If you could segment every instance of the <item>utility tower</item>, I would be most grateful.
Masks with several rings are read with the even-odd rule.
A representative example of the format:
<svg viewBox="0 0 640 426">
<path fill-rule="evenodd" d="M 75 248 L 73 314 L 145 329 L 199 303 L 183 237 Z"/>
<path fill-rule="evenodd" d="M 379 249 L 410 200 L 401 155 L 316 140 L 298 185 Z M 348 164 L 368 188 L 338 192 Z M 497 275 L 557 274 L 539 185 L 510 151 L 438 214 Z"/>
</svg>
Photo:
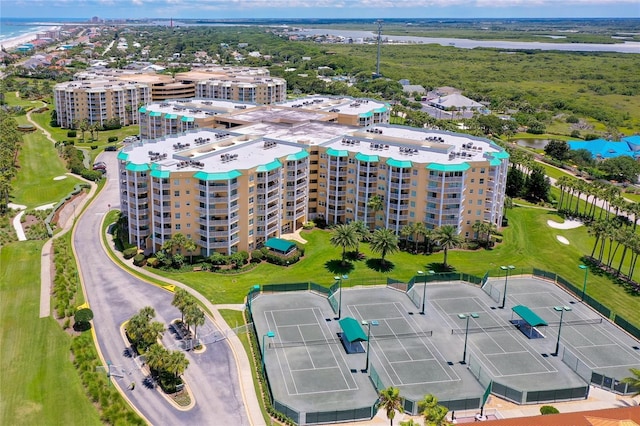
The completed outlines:
<svg viewBox="0 0 640 426">
<path fill-rule="evenodd" d="M 377 20 L 376 23 L 378 27 L 377 46 L 377 54 L 376 69 L 376 73 L 374 77 L 377 78 L 381 76 L 380 71 L 380 62 L 381 48 L 382 40 L 381 36 L 382 26 L 383 20 Z"/>
</svg>

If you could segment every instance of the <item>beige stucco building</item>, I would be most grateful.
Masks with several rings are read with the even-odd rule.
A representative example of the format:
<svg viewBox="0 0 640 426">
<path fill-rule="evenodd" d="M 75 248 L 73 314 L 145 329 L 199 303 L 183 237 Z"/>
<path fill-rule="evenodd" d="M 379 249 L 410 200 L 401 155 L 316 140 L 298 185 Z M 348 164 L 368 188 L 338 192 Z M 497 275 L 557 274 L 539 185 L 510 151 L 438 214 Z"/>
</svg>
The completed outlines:
<svg viewBox="0 0 640 426">
<path fill-rule="evenodd" d="M 204 256 L 216 251 L 227 254 L 243 250 L 251 251 L 261 246 L 269 238 L 299 229 L 306 220 L 324 220 L 330 224 L 362 220 L 371 228 L 386 227 L 398 233 L 405 224 L 421 222 L 431 229 L 447 224 L 455 226 L 463 237 L 473 237 L 472 225 L 479 220 L 501 225 L 508 160 L 508 153 L 489 140 L 466 135 L 381 124 L 364 127 L 345 125 L 327 119 L 332 113 L 294 108 L 264 106 L 215 116 L 219 123 L 235 122 L 237 127 L 198 129 L 126 146 L 118 155 L 122 213 L 128 217 L 130 240 L 148 251 L 155 251 L 174 234 L 179 232 L 194 240 Z M 383 198 L 383 209 L 374 213 L 366 203 L 374 194 Z"/>
</svg>

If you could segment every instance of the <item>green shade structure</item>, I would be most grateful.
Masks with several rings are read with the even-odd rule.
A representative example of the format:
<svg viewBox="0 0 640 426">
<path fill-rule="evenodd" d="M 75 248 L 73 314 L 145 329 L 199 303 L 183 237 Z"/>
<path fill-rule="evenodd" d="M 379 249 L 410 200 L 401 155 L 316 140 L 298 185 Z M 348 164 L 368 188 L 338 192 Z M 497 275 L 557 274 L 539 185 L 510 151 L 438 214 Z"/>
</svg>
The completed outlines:
<svg viewBox="0 0 640 426">
<path fill-rule="evenodd" d="M 351 317 L 346 317 L 340 320 L 339 319 L 339 324 L 344 334 L 344 336 L 349 343 L 352 343 L 358 341 L 368 341 L 368 337 L 362 328 L 358 321 Z"/>
<path fill-rule="evenodd" d="M 282 253 L 286 254 L 293 250 L 297 248 L 296 244 L 292 242 L 283 239 L 277 238 L 269 238 L 265 243 L 265 247 Z"/>
<path fill-rule="evenodd" d="M 543 326 L 548 326 L 547 322 L 540 317 L 528 307 L 523 305 L 517 305 L 512 308 L 512 311 L 518 315 L 528 324 L 532 327 Z"/>
</svg>

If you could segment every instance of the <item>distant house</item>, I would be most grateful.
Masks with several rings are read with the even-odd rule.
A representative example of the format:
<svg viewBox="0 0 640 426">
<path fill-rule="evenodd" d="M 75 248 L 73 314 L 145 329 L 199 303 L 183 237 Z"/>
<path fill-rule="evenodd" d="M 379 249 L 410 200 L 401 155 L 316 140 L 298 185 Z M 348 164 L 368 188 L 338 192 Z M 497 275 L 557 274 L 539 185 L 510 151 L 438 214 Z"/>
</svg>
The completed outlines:
<svg viewBox="0 0 640 426">
<path fill-rule="evenodd" d="M 415 93 L 419 95 L 423 95 L 426 93 L 426 89 L 423 86 L 419 85 L 413 85 L 407 84 L 409 85 L 403 85 L 403 92 L 407 94 L 411 94 Z"/>
<path fill-rule="evenodd" d="M 568 141 L 569 147 L 573 150 L 585 149 L 589 151 L 595 160 L 605 160 L 605 159 L 618 157 L 624 155 L 630 156 L 640 162 L 640 138 L 639 134 L 634 136 L 625 137 L 620 141 L 612 141 L 604 139 L 599 139 L 587 141 Z"/>
<path fill-rule="evenodd" d="M 458 93 L 455 93 L 447 96 L 443 96 L 427 100 L 428 103 L 432 106 L 444 110 L 453 109 L 460 110 L 458 109 L 477 110 L 486 108 L 482 104 L 464 96 Z"/>
</svg>

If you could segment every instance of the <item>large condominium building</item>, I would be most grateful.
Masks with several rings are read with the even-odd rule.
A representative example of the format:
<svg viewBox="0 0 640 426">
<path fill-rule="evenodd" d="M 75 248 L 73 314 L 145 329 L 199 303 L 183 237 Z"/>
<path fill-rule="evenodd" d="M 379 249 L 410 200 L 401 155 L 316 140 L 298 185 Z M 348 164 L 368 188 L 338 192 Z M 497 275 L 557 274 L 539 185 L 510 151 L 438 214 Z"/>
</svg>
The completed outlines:
<svg viewBox="0 0 640 426">
<path fill-rule="evenodd" d="M 77 81 L 55 85 L 56 111 L 59 105 L 64 109 L 65 119 L 58 118 L 58 124 L 63 127 L 73 127 L 74 121 L 86 119 L 92 122 L 99 122 L 98 113 L 102 121 L 116 117 L 125 125 L 138 123 L 138 108 L 152 101 L 156 102 L 197 97 L 206 99 L 235 101 L 258 104 L 272 104 L 284 101 L 286 97 L 286 80 L 279 78 L 270 78 L 268 70 L 256 68 L 215 67 L 202 70 L 176 74 L 175 78 L 165 75 L 147 72 L 111 69 L 99 69 L 80 72 L 73 77 Z M 63 103 L 74 104 L 76 98 L 84 96 L 82 92 L 87 92 L 87 97 L 101 97 L 107 100 L 114 84 L 119 86 L 130 85 L 145 86 L 147 97 L 137 102 L 132 110 L 123 112 L 118 108 L 101 107 L 100 111 L 91 112 L 82 108 L 66 107 Z M 63 96 L 72 88 L 73 95 Z"/>
<path fill-rule="evenodd" d="M 337 114 L 336 122 L 341 124 L 365 127 L 377 124 L 389 123 L 390 111 L 390 106 L 388 103 L 371 99 L 356 99 L 348 97 L 322 96 L 311 96 L 301 99 L 291 100 L 278 104 L 284 106 L 292 108 L 298 108 L 306 110 L 331 112 Z"/>
<path fill-rule="evenodd" d="M 266 106 L 230 114 L 238 121 L 249 123 L 230 129 L 196 129 L 180 134 L 127 146 L 118 154 L 122 212 L 127 216 L 130 240 L 149 251 L 155 251 L 175 233 L 182 233 L 196 242 L 205 257 L 214 252 L 230 253 L 258 248 L 268 239 L 300 228 L 305 221 L 312 219 L 324 220 L 331 224 L 362 220 L 371 228 L 386 227 L 398 233 L 404 225 L 420 222 L 431 228 L 453 224 L 462 236 L 473 237 L 472 225 L 479 220 L 501 225 L 508 160 L 507 152 L 489 140 L 459 134 L 385 125 L 364 127 L 347 126 L 322 120 L 327 112 Z M 383 199 L 383 209 L 376 211 L 369 209 L 366 202 L 376 195 Z M 224 114 L 215 118 L 223 121 Z"/>
<path fill-rule="evenodd" d="M 122 125 L 138 124 L 138 107 L 151 101 L 150 88 L 146 84 L 134 82 L 126 82 L 112 79 L 106 80 L 74 81 L 57 84 L 54 89 L 54 100 L 57 117 L 57 123 L 64 128 L 74 128 L 79 120 L 86 120 L 91 124 L 97 123 L 103 125 L 106 121 L 115 117 L 119 118 Z"/>
</svg>

